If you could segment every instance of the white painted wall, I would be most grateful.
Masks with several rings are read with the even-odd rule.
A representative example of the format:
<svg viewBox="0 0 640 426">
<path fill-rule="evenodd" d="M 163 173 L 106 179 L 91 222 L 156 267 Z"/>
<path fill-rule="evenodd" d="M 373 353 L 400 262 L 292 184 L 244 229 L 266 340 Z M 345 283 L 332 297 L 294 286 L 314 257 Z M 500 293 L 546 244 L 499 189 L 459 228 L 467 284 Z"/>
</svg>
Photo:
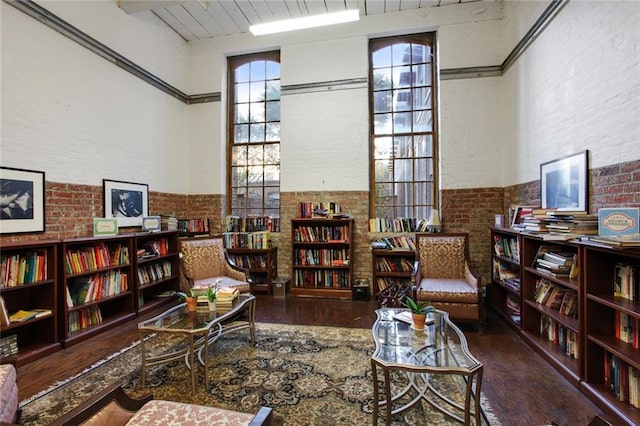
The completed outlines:
<svg viewBox="0 0 640 426">
<path fill-rule="evenodd" d="M 571 0 L 504 77 L 505 168 L 506 184 L 510 185 L 539 179 L 539 164 L 559 157 L 586 149 L 590 150 L 590 167 L 595 168 L 640 159 L 640 25 L 640 1 L 599 1 Z"/>
<path fill-rule="evenodd" d="M 0 7 L 2 27 L 2 122 L 0 150 L 0 163 L 4 166 L 45 171 L 47 181 L 82 184 L 101 185 L 103 178 L 150 184 L 150 190 L 174 193 L 188 193 L 188 183 L 183 171 L 187 162 L 188 114 L 186 105 L 146 83 L 2 1 Z M 112 2 L 91 2 L 91 8 L 84 2 L 42 2 L 45 6 L 88 33 L 93 33 L 101 41 L 143 66 L 177 84 L 185 85 L 186 72 L 181 64 L 185 53 L 178 36 L 169 37 L 167 32 L 158 25 L 145 22 L 133 24 Z"/>
</svg>

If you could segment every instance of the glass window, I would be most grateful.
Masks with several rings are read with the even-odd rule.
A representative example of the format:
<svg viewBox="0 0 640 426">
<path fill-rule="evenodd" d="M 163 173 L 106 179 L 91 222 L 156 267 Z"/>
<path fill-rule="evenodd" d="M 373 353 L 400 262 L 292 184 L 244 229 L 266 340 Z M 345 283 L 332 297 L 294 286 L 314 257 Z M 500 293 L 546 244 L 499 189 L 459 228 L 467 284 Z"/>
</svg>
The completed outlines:
<svg viewBox="0 0 640 426">
<path fill-rule="evenodd" d="M 229 119 L 230 127 L 228 145 L 228 184 L 227 211 L 244 218 L 250 215 L 279 217 L 280 201 L 280 55 L 278 51 L 258 54 L 234 57 L 228 59 L 229 79 Z"/>
<path fill-rule="evenodd" d="M 371 115 L 370 158 L 372 171 L 370 181 L 370 216 L 384 218 L 406 218 L 425 219 L 429 217 L 431 209 L 437 207 L 437 185 L 435 172 L 437 168 L 436 102 L 436 75 L 435 35 L 430 33 L 407 36 L 390 37 L 370 40 L 370 107 Z"/>
</svg>

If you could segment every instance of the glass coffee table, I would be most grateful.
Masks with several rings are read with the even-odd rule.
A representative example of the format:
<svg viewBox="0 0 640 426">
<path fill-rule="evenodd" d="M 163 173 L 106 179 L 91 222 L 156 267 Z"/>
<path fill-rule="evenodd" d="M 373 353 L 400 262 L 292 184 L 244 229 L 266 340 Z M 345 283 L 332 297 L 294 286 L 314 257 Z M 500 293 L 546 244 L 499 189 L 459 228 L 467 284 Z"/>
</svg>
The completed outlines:
<svg viewBox="0 0 640 426">
<path fill-rule="evenodd" d="M 255 296 L 248 294 L 240 294 L 235 300 L 231 308 L 223 309 L 218 308 L 215 312 L 201 311 L 187 312 L 185 303 L 176 306 L 152 318 L 139 323 L 138 328 L 141 338 L 142 363 L 141 384 L 145 388 L 146 369 L 183 358 L 187 367 L 191 372 L 191 382 L 192 392 L 195 392 L 196 382 L 196 371 L 195 360 L 196 356 L 204 371 L 205 389 L 208 389 L 208 381 L 207 368 L 209 353 L 209 346 L 222 336 L 228 333 L 244 329 L 249 329 L 253 343 L 256 343 L 255 322 Z M 185 338 L 169 352 L 158 354 L 147 353 L 146 336 L 155 332 L 159 338 L 179 335 Z M 239 319 L 235 317 L 244 311 L 247 313 L 246 318 Z"/>
<path fill-rule="evenodd" d="M 403 413 L 416 405 L 425 401 L 447 416 L 467 425 L 471 424 L 471 418 L 475 417 L 475 425 L 481 425 L 480 395 L 483 370 L 483 365 L 469 352 L 464 334 L 451 322 L 447 312 L 436 310 L 428 314 L 427 324 L 424 330 L 415 330 L 412 325 L 396 318 L 397 314 L 409 310 L 398 308 L 384 308 L 376 310 L 377 318 L 372 330 L 375 343 L 375 350 L 371 359 L 374 388 L 373 425 L 377 425 L 380 416 L 384 417 L 387 425 L 391 425 L 392 417 Z M 382 378 L 378 377 L 378 370 L 382 370 Z"/>
</svg>

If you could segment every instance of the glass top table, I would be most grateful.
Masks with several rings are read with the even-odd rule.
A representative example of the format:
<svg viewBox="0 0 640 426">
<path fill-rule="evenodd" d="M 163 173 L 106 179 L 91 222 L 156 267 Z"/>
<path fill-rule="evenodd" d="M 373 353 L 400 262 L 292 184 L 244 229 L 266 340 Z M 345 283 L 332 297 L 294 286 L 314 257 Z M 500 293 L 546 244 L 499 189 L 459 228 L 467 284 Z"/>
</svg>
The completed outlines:
<svg viewBox="0 0 640 426">
<path fill-rule="evenodd" d="M 219 307 L 213 312 L 198 309 L 194 312 L 188 312 L 185 303 L 175 306 L 152 318 L 138 323 L 138 329 L 141 336 L 142 365 L 141 378 L 141 386 L 145 387 L 146 372 L 147 368 L 167 363 L 184 357 L 186 366 L 191 370 L 191 378 L 192 392 L 195 392 L 196 375 L 195 359 L 197 354 L 198 361 L 204 368 L 205 389 L 208 389 L 208 382 L 207 367 L 209 352 L 209 346 L 224 334 L 244 329 L 250 329 L 252 342 L 256 343 L 255 322 L 255 296 L 248 294 L 239 294 L 230 308 L 223 308 Z M 146 336 L 155 332 L 159 338 L 177 335 L 185 337 L 187 344 L 179 344 L 166 353 L 154 354 L 149 353 L 146 343 Z M 243 311 L 247 311 L 247 316 L 240 321 L 236 317 Z"/>
<path fill-rule="evenodd" d="M 383 308 L 376 310 L 377 319 L 372 328 L 375 350 L 371 358 L 374 387 L 373 425 L 377 424 L 380 414 L 384 417 L 387 425 L 391 425 L 392 417 L 403 413 L 422 401 L 427 402 L 445 415 L 465 424 L 471 424 L 471 417 L 475 417 L 475 424 L 480 426 L 480 393 L 483 365 L 469 352 L 464 334 L 451 322 L 447 312 L 436 310 L 428 314 L 424 330 L 415 330 L 411 324 L 400 318 L 401 313 L 408 313 L 408 309 L 394 308 Z M 378 378 L 378 371 L 382 370 L 382 378 Z M 473 411 L 471 407 L 472 399 L 474 404 Z"/>
</svg>

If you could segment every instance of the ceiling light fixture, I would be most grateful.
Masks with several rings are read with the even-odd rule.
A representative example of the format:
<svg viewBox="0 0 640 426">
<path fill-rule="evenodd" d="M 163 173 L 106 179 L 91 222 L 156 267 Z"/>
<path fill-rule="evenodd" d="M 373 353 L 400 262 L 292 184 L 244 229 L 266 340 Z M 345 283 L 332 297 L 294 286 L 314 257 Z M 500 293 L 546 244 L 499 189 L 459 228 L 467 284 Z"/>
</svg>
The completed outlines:
<svg viewBox="0 0 640 426">
<path fill-rule="evenodd" d="M 355 21 L 359 20 L 359 9 L 354 9 L 341 12 L 330 13 L 305 17 L 259 24 L 250 26 L 249 30 L 254 35 L 263 35 L 302 29 Z"/>
</svg>

